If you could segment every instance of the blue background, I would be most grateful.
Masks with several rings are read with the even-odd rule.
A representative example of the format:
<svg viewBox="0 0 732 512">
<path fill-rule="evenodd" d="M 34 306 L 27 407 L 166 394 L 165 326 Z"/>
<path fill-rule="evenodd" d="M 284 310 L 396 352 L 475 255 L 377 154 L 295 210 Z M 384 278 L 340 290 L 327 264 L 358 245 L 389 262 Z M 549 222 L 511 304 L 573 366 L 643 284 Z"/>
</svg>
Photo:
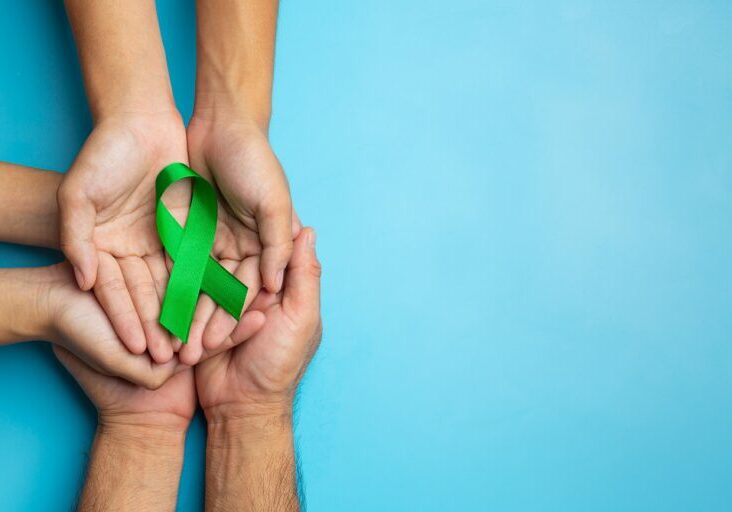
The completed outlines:
<svg viewBox="0 0 732 512">
<path fill-rule="evenodd" d="M 308 504 L 313 511 L 584 510 L 732 510 L 732 229 L 732 3 L 721 1 L 568 1 L 490 2 L 483 0 L 434 1 L 295 2 L 282 1 L 271 139 L 289 175 L 296 205 L 304 221 L 317 227 L 324 272 L 324 342 L 301 390 L 297 434 Z M 54 360 L 47 344 L 34 343 L 0 349 L 0 500 L 3 510 L 58 510 L 71 508 L 78 493 L 95 424 L 94 410 Z M 73 43 L 60 1 L 3 2 L 0 20 L 0 160 L 65 171 L 91 128 Z M 194 2 L 159 1 L 160 17 L 177 101 L 185 117 L 191 113 L 195 69 Z M 201 509 L 205 426 L 199 416 L 190 429 L 179 509 Z M 59 257 L 52 252 L 1 245 L 2 266 L 42 265 Z"/>
</svg>

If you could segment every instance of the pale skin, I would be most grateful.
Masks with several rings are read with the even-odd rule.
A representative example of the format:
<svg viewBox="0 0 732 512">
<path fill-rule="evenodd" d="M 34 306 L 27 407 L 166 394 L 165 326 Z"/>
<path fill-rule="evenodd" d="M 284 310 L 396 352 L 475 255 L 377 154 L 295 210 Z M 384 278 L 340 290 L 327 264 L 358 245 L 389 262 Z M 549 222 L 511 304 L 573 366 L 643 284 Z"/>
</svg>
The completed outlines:
<svg viewBox="0 0 732 512">
<path fill-rule="evenodd" d="M 81 511 L 112 510 L 157 511 L 174 509 L 182 463 L 185 433 L 195 409 L 196 392 L 208 422 L 206 469 L 206 511 L 248 511 L 273 510 L 287 512 L 299 510 L 292 426 L 292 406 L 295 390 L 320 341 L 321 325 L 319 310 L 320 266 L 315 255 L 315 232 L 306 227 L 295 240 L 293 256 L 285 276 L 283 293 L 274 294 L 264 291 L 256 299 L 250 314 L 260 314 L 259 320 L 237 325 L 234 335 L 249 338 L 244 344 L 201 363 L 194 369 L 179 373 L 155 391 L 147 391 L 123 381 L 98 374 L 64 349 L 56 349 L 58 357 L 77 380 L 99 411 L 99 424 L 91 454 L 87 478 L 79 505 Z"/>
<path fill-rule="evenodd" d="M 249 232 L 257 241 L 259 276 L 248 279 L 263 283 L 271 292 L 278 292 L 292 249 L 292 240 L 301 227 L 292 209 L 286 178 L 268 143 L 266 135 L 270 109 L 276 2 L 199 2 L 199 62 L 195 112 L 187 132 L 174 103 L 153 0 L 122 2 L 114 0 L 65 0 L 77 44 L 95 127 L 59 188 L 60 246 L 73 266 L 81 290 L 93 288 L 123 342 L 134 354 L 147 350 L 159 363 L 170 359 L 178 346 L 153 318 L 160 313 L 150 289 L 166 272 L 162 250 L 154 230 L 154 178 L 163 166 L 176 161 L 188 162 L 201 174 L 215 181 L 227 203 L 219 208 L 227 213 L 232 233 Z M 201 298 L 187 346 L 180 348 L 180 359 L 194 365 L 205 348 L 217 347 L 237 324 L 207 297 Z M 237 277 L 248 276 L 251 266 L 245 260 L 252 250 L 250 246 L 224 263 Z M 187 190 L 173 190 L 168 196 L 171 206 L 186 207 Z M 129 241 L 123 250 L 112 251 L 103 240 L 128 235 Z"/>
<path fill-rule="evenodd" d="M 92 293 L 79 290 L 74 284 L 73 270 L 65 263 L 49 267 L 29 269 L 0 269 L 0 284 L 5 292 L 0 295 L 0 344 L 39 339 L 46 339 L 66 348 L 103 373 L 115 375 L 148 387 L 158 387 L 180 367 L 177 358 L 158 365 L 147 353 L 135 354 L 127 350 L 118 337 L 111 322 Z M 58 211 L 55 199 L 61 176 L 57 173 L 8 164 L 0 164 L 0 240 L 29 245 L 58 248 Z M 225 264 L 231 264 L 227 257 L 240 258 L 247 243 L 246 237 L 230 231 L 225 221 L 219 223 L 221 245 L 218 251 Z M 198 360 L 227 349 L 243 339 L 234 340 L 227 334 L 209 345 L 211 349 L 201 349 Z M 155 293 L 155 306 L 165 292 L 166 272 L 149 293 Z M 242 259 L 250 260 L 251 278 L 256 284 L 258 260 L 254 256 Z M 128 240 L 121 236 L 110 236 L 111 250 Z M 239 323 L 256 322 L 261 313 L 245 314 Z M 233 241 L 240 241 L 243 245 L 239 248 Z M 258 286 L 249 299 L 254 299 Z M 236 319 L 227 320 L 236 325 Z"/>
</svg>

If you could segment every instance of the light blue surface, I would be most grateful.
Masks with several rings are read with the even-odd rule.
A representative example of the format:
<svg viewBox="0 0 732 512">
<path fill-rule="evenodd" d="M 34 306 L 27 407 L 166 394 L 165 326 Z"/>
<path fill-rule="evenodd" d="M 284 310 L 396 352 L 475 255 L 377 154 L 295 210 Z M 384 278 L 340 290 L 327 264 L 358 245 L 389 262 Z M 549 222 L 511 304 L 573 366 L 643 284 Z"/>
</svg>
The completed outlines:
<svg viewBox="0 0 732 512">
<path fill-rule="evenodd" d="M 301 392 L 297 433 L 307 497 L 311 511 L 548 511 L 719 511 L 732 509 L 732 229 L 732 3 L 723 1 L 523 2 L 382 0 L 357 2 L 282 2 L 272 140 L 289 174 L 300 217 L 317 228 L 324 271 L 324 341 Z M 71 507 L 80 486 L 95 420 L 92 408 L 41 343 L 0 349 L 0 501 L 2 510 L 64 510 Z M 0 18 L 0 158 L 4 160 L 64 171 L 91 127 L 72 42 L 60 2 L 3 2 Z M 195 45 L 192 1 L 158 3 L 176 96 L 185 116 L 192 107 Z M 189 436 L 179 509 L 201 509 L 204 423 L 198 418 Z M 2 245 L 2 266 L 36 265 L 53 260 L 53 254 Z"/>
</svg>

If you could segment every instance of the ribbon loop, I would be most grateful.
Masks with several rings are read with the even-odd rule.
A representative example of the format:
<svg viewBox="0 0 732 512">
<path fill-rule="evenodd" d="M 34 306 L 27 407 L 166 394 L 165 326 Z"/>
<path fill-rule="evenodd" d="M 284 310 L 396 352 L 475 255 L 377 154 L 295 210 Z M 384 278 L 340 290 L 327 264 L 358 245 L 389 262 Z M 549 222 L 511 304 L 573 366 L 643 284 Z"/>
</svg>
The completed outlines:
<svg viewBox="0 0 732 512">
<path fill-rule="evenodd" d="M 225 310 L 236 319 L 240 318 L 248 288 L 218 263 L 210 254 L 214 240 L 217 218 L 217 201 L 215 191 L 210 183 L 183 163 L 174 163 L 165 167 L 156 178 L 156 222 L 158 234 L 163 245 L 174 262 L 161 310 L 160 323 L 186 344 L 200 291 L 204 291 Z M 162 195 L 169 186 L 178 181 L 191 178 L 193 182 L 191 203 L 185 227 L 181 226 L 162 201 Z"/>
</svg>

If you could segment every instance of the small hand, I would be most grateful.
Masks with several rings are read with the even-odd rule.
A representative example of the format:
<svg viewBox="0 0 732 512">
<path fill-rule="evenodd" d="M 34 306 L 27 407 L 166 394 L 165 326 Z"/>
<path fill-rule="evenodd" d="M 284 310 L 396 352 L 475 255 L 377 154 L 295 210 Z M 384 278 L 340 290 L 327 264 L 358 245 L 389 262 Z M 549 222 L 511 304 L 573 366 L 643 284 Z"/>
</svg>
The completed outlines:
<svg viewBox="0 0 732 512">
<path fill-rule="evenodd" d="M 260 413 L 288 413 L 291 409 L 293 397 L 298 383 L 319 344 L 322 330 L 319 310 L 320 286 L 320 266 L 315 255 L 315 232 L 311 229 L 303 229 L 295 240 L 292 258 L 288 266 L 283 292 L 275 295 L 262 290 L 250 309 L 250 314 L 264 313 L 264 326 L 249 339 L 235 348 L 212 358 L 195 367 L 198 399 L 210 422 L 226 421 Z M 233 336 L 240 338 L 244 337 L 237 326 Z"/>
<path fill-rule="evenodd" d="M 79 290 L 74 281 L 73 271 L 67 262 L 37 270 L 44 274 L 36 302 L 38 309 L 34 315 L 40 323 L 47 326 L 41 336 L 66 349 L 100 373 L 115 377 L 119 377 L 138 385 L 153 389 L 158 388 L 177 372 L 187 369 L 174 360 L 158 365 L 146 354 L 132 354 L 122 344 L 107 316 L 92 293 Z M 250 336 L 261 327 L 263 320 L 262 312 L 252 311 L 244 314 L 237 327 L 237 339 L 229 337 L 214 350 L 204 350 L 201 357 L 206 358 L 229 349 Z"/>
<path fill-rule="evenodd" d="M 292 206 L 288 184 L 284 172 L 267 139 L 266 130 L 253 122 L 229 119 L 216 119 L 207 115 L 194 115 L 187 130 L 188 152 L 192 167 L 200 172 L 205 172 L 213 176 L 234 217 L 250 230 L 258 234 L 263 249 L 260 267 L 264 286 L 271 292 L 278 293 L 283 283 L 284 271 L 292 253 L 292 242 L 301 227 Z"/>
</svg>

